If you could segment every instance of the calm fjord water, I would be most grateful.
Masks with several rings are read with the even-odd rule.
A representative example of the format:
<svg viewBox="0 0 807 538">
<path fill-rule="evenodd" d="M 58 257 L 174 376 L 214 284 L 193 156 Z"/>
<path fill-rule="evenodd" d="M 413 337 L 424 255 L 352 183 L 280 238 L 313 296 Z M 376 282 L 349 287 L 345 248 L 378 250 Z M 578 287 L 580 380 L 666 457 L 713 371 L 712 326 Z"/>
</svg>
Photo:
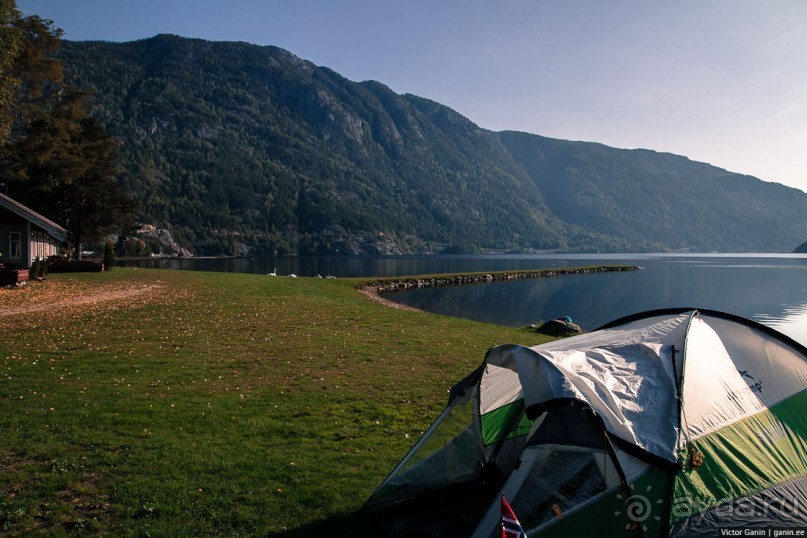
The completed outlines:
<svg viewBox="0 0 807 538">
<path fill-rule="evenodd" d="M 521 326 L 563 315 L 570 316 L 588 330 L 625 315 L 652 309 L 687 306 L 719 310 L 749 318 L 770 326 L 807 345 L 807 256 L 790 254 L 640 255 L 580 255 L 419 256 L 385 257 L 291 257 L 278 258 L 153 260 L 137 263 L 141 266 L 267 274 L 275 270 L 278 275 L 362 277 L 536 269 L 602 264 L 642 266 L 641 271 L 586 274 L 451 287 L 420 289 L 386 295 L 389 299 L 432 312 L 511 326 Z"/>
</svg>

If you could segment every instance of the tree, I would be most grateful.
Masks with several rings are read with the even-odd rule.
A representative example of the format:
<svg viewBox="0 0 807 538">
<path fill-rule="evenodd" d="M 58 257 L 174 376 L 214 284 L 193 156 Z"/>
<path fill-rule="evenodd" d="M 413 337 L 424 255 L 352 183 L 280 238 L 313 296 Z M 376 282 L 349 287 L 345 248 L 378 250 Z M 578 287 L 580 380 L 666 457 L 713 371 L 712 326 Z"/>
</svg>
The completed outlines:
<svg viewBox="0 0 807 538">
<path fill-rule="evenodd" d="M 63 81 L 62 62 L 53 57 L 53 52 L 58 48 L 62 33 L 60 29 L 54 28 L 52 22 L 36 16 L 22 17 L 13 0 L 0 0 L 0 148 L 15 131 L 19 132 L 24 130 L 28 115 L 32 110 L 43 107 L 48 100 L 58 93 L 58 86 Z"/>
<path fill-rule="evenodd" d="M 76 250 L 77 258 L 80 258 L 80 244 L 86 240 L 96 240 L 111 227 L 128 228 L 136 209 L 135 201 L 125 193 L 115 178 L 117 141 L 107 133 L 94 117 L 87 115 L 80 122 L 80 128 L 75 144 L 75 150 L 86 166 L 81 175 L 70 183 L 57 186 L 57 192 L 61 191 L 63 195 L 60 213 L 72 235 Z"/>
<path fill-rule="evenodd" d="M 16 91 L 10 137 L 0 151 L 2 177 L 15 186 L 15 198 L 59 222 L 72 232 L 72 241 L 77 259 L 81 258 L 81 243 L 88 240 L 96 240 L 111 226 L 127 227 L 136 209 L 134 202 L 124 191 L 116 179 L 117 142 L 89 112 L 89 93 L 64 84 L 61 62 L 52 55 L 60 44 L 61 30 L 53 28 L 53 23 L 35 16 L 20 18 L 17 12 L 17 20 L 11 22 L 17 30 L 20 41 L 16 56 L 9 68 L 3 70 L 4 77 L 17 81 L 14 85 Z"/>
<path fill-rule="evenodd" d="M 0 0 L 0 147 L 4 144 L 11 131 L 11 125 L 13 120 L 12 107 L 20 80 L 12 74 L 11 69 L 17 59 L 21 45 L 21 30 L 15 25 L 20 18 L 20 14 L 13 0 Z"/>
<path fill-rule="evenodd" d="M 117 141 L 87 112 L 87 93 L 66 86 L 58 102 L 45 113 L 37 113 L 29 125 L 25 136 L 16 141 L 11 147 L 17 179 L 25 189 L 21 200 L 52 216 L 70 231 L 76 259 L 81 259 L 81 243 L 99 239 L 108 228 L 116 226 L 123 228 L 128 226 L 137 207 L 115 178 Z"/>
<path fill-rule="evenodd" d="M 111 271 L 113 267 L 115 262 L 114 245 L 111 240 L 107 240 L 104 244 L 103 266 L 105 271 Z"/>
</svg>

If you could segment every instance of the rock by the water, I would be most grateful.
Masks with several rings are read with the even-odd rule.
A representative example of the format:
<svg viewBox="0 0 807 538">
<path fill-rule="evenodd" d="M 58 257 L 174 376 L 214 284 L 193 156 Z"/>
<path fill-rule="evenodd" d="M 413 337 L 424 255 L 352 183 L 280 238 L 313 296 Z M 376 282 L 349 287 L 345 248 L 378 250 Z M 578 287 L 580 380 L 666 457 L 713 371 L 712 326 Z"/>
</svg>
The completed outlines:
<svg viewBox="0 0 807 538">
<path fill-rule="evenodd" d="M 567 316 L 565 317 L 557 318 L 546 322 L 536 328 L 536 332 L 552 336 L 571 336 L 585 333 L 579 325 L 575 323 Z"/>
</svg>

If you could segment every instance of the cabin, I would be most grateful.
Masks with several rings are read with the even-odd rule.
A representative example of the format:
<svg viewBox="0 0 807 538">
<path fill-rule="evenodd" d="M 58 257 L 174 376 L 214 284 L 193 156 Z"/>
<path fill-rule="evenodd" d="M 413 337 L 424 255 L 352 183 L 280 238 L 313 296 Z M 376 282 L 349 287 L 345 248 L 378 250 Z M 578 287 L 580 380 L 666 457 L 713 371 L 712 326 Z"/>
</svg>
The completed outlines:
<svg viewBox="0 0 807 538">
<path fill-rule="evenodd" d="M 22 270 L 28 269 L 37 258 L 43 259 L 59 253 L 59 246 L 66 240 L 68 232 L 59 225 L 23 205 L 4 194 L 0 193 L 0 266 L 7 269 L 18 270 L 17 281 L 27 279 L 27 270 L 24 276 Z"/>
</svg>

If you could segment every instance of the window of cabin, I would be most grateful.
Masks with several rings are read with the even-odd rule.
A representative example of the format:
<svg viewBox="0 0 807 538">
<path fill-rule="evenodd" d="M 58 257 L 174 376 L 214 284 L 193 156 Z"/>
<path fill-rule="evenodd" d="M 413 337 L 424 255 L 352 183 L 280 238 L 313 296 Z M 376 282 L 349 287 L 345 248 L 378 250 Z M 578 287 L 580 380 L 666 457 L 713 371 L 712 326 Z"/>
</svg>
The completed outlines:
<svg viewBox="0 0 807 538">
<path fill-rule="evenodd" d="M 21 232 L 10 232 L 9 243 L 9 257 L 12 259 L 18 259 L 22 257 L 22 251 Z"/>
</svg>

